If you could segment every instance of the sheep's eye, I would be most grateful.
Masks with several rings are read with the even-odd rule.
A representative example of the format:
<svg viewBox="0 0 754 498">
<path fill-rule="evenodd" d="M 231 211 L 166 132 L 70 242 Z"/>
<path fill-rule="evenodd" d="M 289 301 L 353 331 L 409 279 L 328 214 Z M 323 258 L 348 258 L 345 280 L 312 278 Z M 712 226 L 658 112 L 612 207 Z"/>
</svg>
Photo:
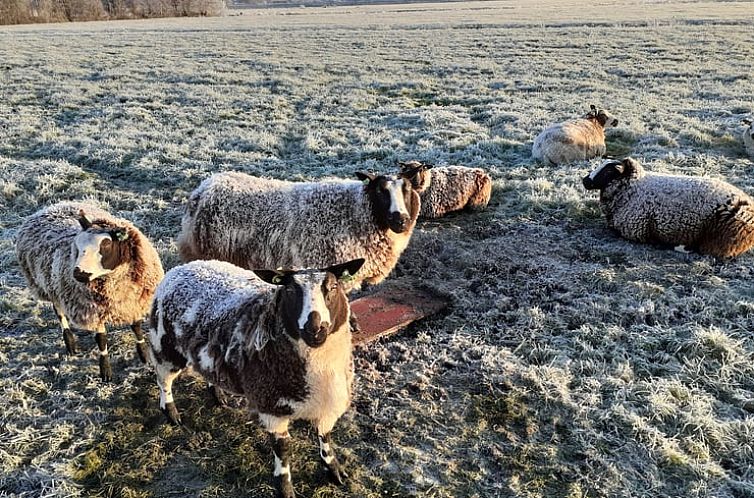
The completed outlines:
<svg viewBox="0 0 754 498">
<path fill-rule="evenodd" d="M 106 240 L 103 240 L 100 247 L 104 250 L 108 250 L 110 249 L 112 245 L 112 241 L 108 239 L 104 239 Z"/>
</svg>

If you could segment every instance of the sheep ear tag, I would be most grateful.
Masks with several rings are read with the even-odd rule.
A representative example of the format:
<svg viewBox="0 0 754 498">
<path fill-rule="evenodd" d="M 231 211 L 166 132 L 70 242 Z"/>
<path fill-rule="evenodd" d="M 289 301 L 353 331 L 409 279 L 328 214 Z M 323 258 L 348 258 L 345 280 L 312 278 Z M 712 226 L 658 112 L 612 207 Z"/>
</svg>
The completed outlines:
<svg viewBox="0 0 754 498">
<path fill-rule="evenodd" d="M 128 231 L 124 229 L 118 229 L 113 232 L 113 236 L 117 241 L 122 242 L 128 239 L 129 237 Z"/>
</svg>

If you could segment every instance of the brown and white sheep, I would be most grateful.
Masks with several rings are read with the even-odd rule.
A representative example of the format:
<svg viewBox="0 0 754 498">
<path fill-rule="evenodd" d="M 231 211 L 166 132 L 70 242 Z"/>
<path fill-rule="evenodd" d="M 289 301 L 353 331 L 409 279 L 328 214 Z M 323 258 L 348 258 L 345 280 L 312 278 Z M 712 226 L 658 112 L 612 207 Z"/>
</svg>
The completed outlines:
<svg viewBox="0 0 754 498">
<path fill-rule="evenodd" d="M 307 419 L 317 428 L 321 457 L 332 480 L 341 484 L 345 476 L 330 444 L 329 434 L 337 421 L 350 405 L 353 378 L 352 339 L 349 327 L 350 309 L 343 282 L 356 276 L 365 260 L 357 260 L 321 269 L 296 271 L 264 270 L 247 271 L 229 263 L 217 261 L 197 261 L 171 269 L 157 289 L 151 317 L 150 360 L 154 367 L 160 392 L 160 407 L 173 424 L 182 423 L 172 395 L 172 382 L 185 368 L 190 367 L 208 381 L 212 387 L 245 396 L 251 410 L 270 434 L 275 459 L 274 478 L 279 497 L 294 497 L 288 448 L 290 420 Z"/>
<path fill-rule="evenodd" d="M 590 112 L 583 117 L 552 125 L 539 134 L 534 141 L 532 152 L 534 158 L 553 165 L 564 164 L 591 159 L 597 157 L 602 156 L 606 153 L 605 134 L 605 129 L 619 125 L 617 120 L 604 110 L 599 110 L 592 104 Z"/>
<path fill-rule="evenodd" d="M 146 347 L 141 329 L 142 319 L 148 312 L 154 292 L 164 273 L 157 253 L 147 238 L 130 221 L 115 217 L 89 203 L 62 202 L 43 209 L 28 217 L 19 228 L 16 243 L 16 252 L 21 269 L 32 291 L 39 299 L 51 302 L 59 319 L 68 355 L 77 353 L 77 340 L 71 330 L 71 326 L 94 332 L 99 351 L 100 375 L 105 382 L 113 379 L 107 347 L 106 324 L 117 326 L 129 324 L 136 338 L 139 357 L 144 363 L 146 356 Z"/>
<path fill-rule="evenodd" d="M 689 176 L 676 176 L 647 173 L 638 161 L 627 157 L 621 161 L 607 160 L 582 180 L 586 190 L 600 190 L 600 203 L 607 220 L 608 225 L 625 238 L 633 241 L 671 246 L 682 253 L 692 250 L 722 258 L 735 257 L 754 246 L 754 199 L 739 189 L 721 180 Z"/>
<path fill-rule="evenodd" d="M 483 169 L 460 166 L 452 166 L 436 167 L 430 164 L 413 160 L 405 162 L 399 162 L 402 177 L 409 178 L 415 191 L 419 193 L 421 198 L 421 208 L 419 216 L 425 218 L 439 218 L 448 213 L 465 209 L 476 210 L 483 210 L 487 205 L 491 195 L 492 182 L 490 177 Z"/>
</svg>

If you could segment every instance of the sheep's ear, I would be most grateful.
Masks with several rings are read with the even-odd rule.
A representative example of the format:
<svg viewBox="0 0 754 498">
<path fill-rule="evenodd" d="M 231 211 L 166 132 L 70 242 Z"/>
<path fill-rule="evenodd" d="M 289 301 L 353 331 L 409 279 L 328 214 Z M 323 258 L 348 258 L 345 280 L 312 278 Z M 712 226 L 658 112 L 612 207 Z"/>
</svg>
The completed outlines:
<svg viewBox="0 0 754 498">
<path fill-rule="evenodd" d="M 398 165 L 402 170 L 406 170 L 411 168 L 412 166 L 412 164 L 408 162 L 404 161 L 398 161 Z"/>
<path fill-rule="evenodd" d="M 620 166 L 619 172 L 622 174 L 627 174 L 636 170 L 635 164 L 636 166 L 637 161 L 631 157 L 626 157 L 621 161 Z"/>
<path fill-rule="evenodd" d="M 252 270 L 259 278 L 268 283 L 276 285 L 286 285 L 290 282 L 295 271 L 275 270 Z"/>
<path fill-rule="evenodd" d="M 357 178 L 366 184 L 370 183 L 372 181 L 376 178 L 376 175 L 372 174 L 373 173 L 360 172 L 356 172 L 355 174 Z"/>
<path fill-rule="evenodd" d="M 596 105 L 592 104 L 590 106 L 591 111 L 596 112 L 597 112 L 597 108 Z"/>
<path fill-rule="evenodd" d="M 747 125 L 747 126 L 752 124 L 752 120 L 748 119 L 743 119 L 742 122 L 743 124 Z"/>
<path fill-rule="evenodd" d="M 433 168 L 433 165 L 429 163 L 422 163 L 421 166 L 425 170 Z"/>
<path fill-rule="evenodd" d="M 351 280 L 360 269 L 366 260 L 363 258 L 359 258 L 348 262 L 336 265 L 323 269 L 323 271 L 329 272 L 335 275 L 338 280 L 346 281 Z"/>
<path fill-rule="evenodd" d="M 86 215 L 83 209 L 82 208 L 79 212 L 79 220 L 78 220 L 83 230 L 87 230 L 92 226 L 92 222 L 91 221 Z"/>
<path fill-rule="evenodd" d="M 110 232 L 111 237 L 120 242 L 122 242 L 128 239 L 129 235 L 128 230 L 124 227 L 120 227 L 115 229 Z"/>
</svg>

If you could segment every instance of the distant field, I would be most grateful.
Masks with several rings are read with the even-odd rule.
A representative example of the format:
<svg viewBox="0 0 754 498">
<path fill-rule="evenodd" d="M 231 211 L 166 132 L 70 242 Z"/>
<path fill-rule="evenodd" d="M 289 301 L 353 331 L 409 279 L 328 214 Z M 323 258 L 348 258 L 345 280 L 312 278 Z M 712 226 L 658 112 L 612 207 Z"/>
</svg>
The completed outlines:
<svg viewBox="0 0 754 498">
<path fill-rule="evenodd" d="M 139 225 L 156 244 L 167 269 L 179 263 L 175 243 L 182 206 L 192 188 L 214 171 L 233 170 L 295 180 L 351 175 L 358 170 L 390 171 L 399 158 L 485 167 L 495 179 L 489 210 L 420 224 L 394 276 L 451 297 L 451 311 L 358 351 L 355 405 L 335 428 L 334 439 L 352 478 L 343 489 L 327 485 L 315 451 L 316 435 L 303 423 L 293 427 L 295 486 L 301 497 L 743 497 L 754 496 L 754 253 L 728 263 L 624 242 L 606 229 L 595 194 L 585 192 L 579 179 L 594 165 L 542 166 L 530 160 L 531 140 L 546 124 L 584 113 L 592 102 L 612 110 L 622 123 L 608 135 L 608 153 L 639 157 L 650 170 L 721 177 L 754 194 L 754 166 L 739 141 L 740 119 L 754 114 L 754 3 L 746 2 L 536 2 L 514 1 L 246 11 L 237 17 L 12 27 L 0 29 L 0 497 L 208 497 L 271 496 L 271 455 L 264 432 L 238 408 L 207 408 L 203 382 L 186 375 L 176 383 L 175 397 L 186 427 L 164 426 L 152 373 L 138 363 L 129 331 L 109 335 L 116 383 L 100 383 L 92 338 L 80 335 L 86 353 L 67 359 L 54 312 L 29 294 L 16 263 L 13 242 L 20 220 L 42 206 L 64 199 L 91 198 Z"/>
</svg>

